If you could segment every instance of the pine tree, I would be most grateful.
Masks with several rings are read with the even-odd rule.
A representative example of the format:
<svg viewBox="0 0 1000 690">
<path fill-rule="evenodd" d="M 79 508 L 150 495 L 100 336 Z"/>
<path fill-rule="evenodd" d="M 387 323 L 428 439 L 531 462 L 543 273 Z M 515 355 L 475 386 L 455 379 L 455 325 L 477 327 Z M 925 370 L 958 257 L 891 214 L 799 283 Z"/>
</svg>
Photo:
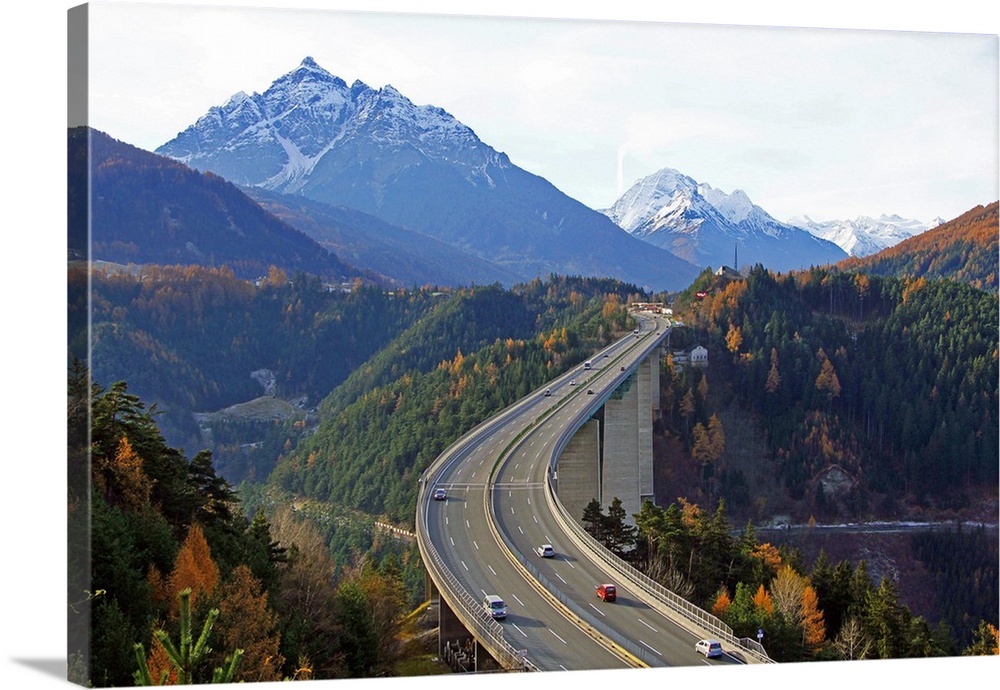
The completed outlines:
<svg viewBox="0 0 1000 690">
<path fill-rule="evenodd" d="M 197 671 L 199 666 L 211 649 L 207 643 L 215 621 L 219 615 L 219 609 L 211 609 L 207 616 L 198 639 L 194 640 L 192 632 L 191 601 L 191 590 L 185 589 L 178 594 L 178 603 L 180 626 L 179 642 L 175 645 L 168 633 L 161 629 L 155 631 L 154 635 L 166 654 L 176 674 L 176 684 L 185 685 L 198 682 Z M 135 674 L 135 683 L 140 686 L 163 685 L 169 676 L 166 671 L 162 672 L 159 678 L 152 678 L 143 645 L 137 642 L 134 647 L 138 668 Z M 228 683 L 232 681 L 243 653 L 241 649 L 236 649 L 232 655 L 226 658 L 223 666 L 214 669 L 211 683 Z"/>
</svg>

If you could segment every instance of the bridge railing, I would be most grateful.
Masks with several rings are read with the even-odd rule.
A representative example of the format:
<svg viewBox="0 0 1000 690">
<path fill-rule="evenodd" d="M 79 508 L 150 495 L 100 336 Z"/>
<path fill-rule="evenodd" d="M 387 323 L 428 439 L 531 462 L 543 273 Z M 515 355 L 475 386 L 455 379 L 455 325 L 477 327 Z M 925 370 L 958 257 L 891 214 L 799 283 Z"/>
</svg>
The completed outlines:
<svg viewBox="0 0 1000 690">
<path fill-rule="evenodd" d="M 611 568 L 619 573 L 631 583 L 639 587 L 653 598 L 700 629 L 764 663 L 772 662 L 759 642 L 746 638 L 737 638 L 730 627 L 717 617 L 686 600 L 642 572 L 603 545 L 587 532 L 569 513 L 555 494 L 551 482 L 547 482 L 546 487 L 550 505 L 563 523 L 570 531 L 579 543 L 598 556 Z M 565 444 L 561 439 L 554 452 L 553 465 Z"/>
<path fill-rule="evenodd" d="M 445 467 L 483 435 L 502 423 L 519 407 L 518 403 L 490 418 L 449 446 L 425 471 L 421 477 L 418 490 L 415 533 L 422 559 L 446 601 L 463 623 L 482 645 L 488 649 L 500 665 L 509 670 L 526 671 L 539 670 L 525 658 L 523 651 L 516 648 L 506 640 L 503 627 L 486 612 L 480 601 L 467 590 L 447 566 L 428 535 L 425 512 L 429 503 L 428 488 L 434 485 L 436 478 Z"/>
</svg>

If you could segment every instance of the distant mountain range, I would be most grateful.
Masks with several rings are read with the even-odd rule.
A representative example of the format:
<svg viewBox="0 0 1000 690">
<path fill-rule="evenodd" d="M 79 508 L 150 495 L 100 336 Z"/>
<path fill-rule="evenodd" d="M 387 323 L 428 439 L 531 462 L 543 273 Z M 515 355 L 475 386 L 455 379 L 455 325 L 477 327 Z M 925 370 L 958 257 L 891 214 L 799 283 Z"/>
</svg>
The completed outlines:
<svg viewBox="0 0 1000 690">
<path fill-rule="evenodd" d="M 757 206 L 740 190 L 727 194 L 670 168 L 665 168 L 637 181 L 608 209 L 602 211 L 611 220 L 634 236 L 671 252 L 699 266 L 727 266 L 761 264 L 772 270 L 784 271 L 837 262 L 848 254 L 833 242 L 814 235 L 798 227 L 778 221 Z"/>
<path fill-rule="evenodd" d="M 213 172 L 236 184 L 304 197 L 330 205 L 356 209 L 394 225 L 429 236 L 499 267 L 522 280 L 553 274 L 613 277 L 649 289 L 683 289 L 698 275 L 698 266 L 629 235 L 600 213 L 565 195 L 549 182 L 512 164 L 508 157 L 482 142 L 472 130 L 438 107 L 415 105 L 390 85 L 376 90 L 358 81 L 349 86 L 307 57 L 297 68 L 277 79 L 263 94 L 238 93 L 156 150 L 194 168 Z"/>
<path fill-rule="evenodd" d="M 897 215 L 883 215 L 876 219 L 864 216 L 849 220 L 814 221 L 807 216 L 793 218 L 786 221 L 791 225 L 805 229 L 816 236 L 835 243 L 851 256 L 858 257 L 869 256 L 909 238 L 920 234 L 943 223 L 944 219 L 936 218 L 929 223 L 903 218 Z"/>
</svg>

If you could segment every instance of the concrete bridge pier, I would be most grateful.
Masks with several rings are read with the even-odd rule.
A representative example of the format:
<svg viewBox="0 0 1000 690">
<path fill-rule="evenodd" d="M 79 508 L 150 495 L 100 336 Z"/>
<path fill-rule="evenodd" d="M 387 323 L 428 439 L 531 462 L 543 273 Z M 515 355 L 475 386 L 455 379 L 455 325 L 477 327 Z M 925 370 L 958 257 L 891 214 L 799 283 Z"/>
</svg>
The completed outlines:
<svg viewBox="0 0 1000 690">
<path fill-rule="evenodd" d="M 643 501 L 653 499 L 653 455 L 652 432 L 654 419 L 660 414 L 659 387 L 659 362 L 660 348 L 657 348 L 624 380 L 599 411 L 574 434 L 557 460 L 557 482 L 552 482 L 560 500 L 572 516 L 582 522 L 583 508 L 596 497 L 606 511 L 616 497 L 621 500 L 628 524 L 634 524 L 633 514 L 640 512 Z"/>
<path fill-rule="evenodd" d="M 500 665 L 487 650 L 465 626 L 440 593 L 428 572 L 425 583 L 428 598 L 438 611 L 438 656 L 458 672 L 476 672 L 499 669 Z"/>
</svg>

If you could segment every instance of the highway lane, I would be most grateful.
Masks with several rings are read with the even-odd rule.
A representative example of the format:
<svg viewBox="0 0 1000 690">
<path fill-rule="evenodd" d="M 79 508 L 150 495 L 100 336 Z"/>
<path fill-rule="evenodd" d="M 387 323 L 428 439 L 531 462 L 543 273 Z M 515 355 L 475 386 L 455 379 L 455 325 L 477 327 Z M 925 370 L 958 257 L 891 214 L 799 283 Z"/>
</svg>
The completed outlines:
<svg viewBox="0 0 1000 690">
<path fill-rule="evenodd" d="M 639 337 L 629 334 L 593 357 L 594 370 L 578 368 L 549 383 L 550 397 L 538 392 L 512 407 L 505 420 L 482 433 L 437 474 L 435 484 L 449 490 L 446 502 L 429 499 L 424 507 L 429 536 L 451 572 L 478 601 L 486 594 L 500 594 L 508 604 L 508 617 L 502 623 L 506 640 L 513 648 L 526 650 L 528 660 L 541 670 L 576 670 L 618 668 L 642 662 L 651 666 L 699 664 L 706 661 L 692 650 L 697 639 L 631 593 L 626 582 L 617 582 L 620 594 L 617 604 L 605 604 L 594 595 L 595 586 L 609 577 L 579 551 L 546 506 L 545 481 L 549 458 L 565 423 L 585 406 L 599 407 L 599 395 L 586 394 L 599 383 L 604 386 L 641 357 L 643 341 L 653 332 L 652 323 L 646 323 Z M 489 525 L 487 500 L 491 501 L 497 526 L 515 552 L 521 554 L 527 568 L 512 563 Z M 499 455 L 546 411 L 555 410 L 551 418 L 531 429 L 506 456 L 497 471 L 492 491 L 488 491 L 491 472 Z M 533 557 L 532 549 L 542 542 L 555 544 L 559 554 L 554 560 Z M 622 643 L 609 651 L 605 644 L 594 640 L 595 631 Z"/>
<path fill-rule="evenodd" d="M 622 582 L 589 559 L 563 531 L 562 523 L 551 514 L 547 504 L 545 482 L 549 462 L 563 428 L 586 408 L 600 405 L 587 391 L 597 389 L 642 358 L 646 349 L 636 347 L 634 353 L 615 352 L 607 359 L 602 357 L 595 360 L 595 371 L 577 371 L 577 386 L 561 385 L 551 387 L 550 406 L 566 400 L 546 423 L 536 428 L 519 442 L 498 471 L 492 498 L 498 529 L 506 535 L 510 547 L 525 558 L 527 567 L 571 610 L 599 630 L 605 631 L 623 647 L 650 666 L 673 666 L 736 661 L 730 657 L 708 660 L 693 651 L 698 638 L 644 602 L 631 591 L 627 582 Z M 618 602 L 606 604 L 595 595 L 596 587 L 603 582 L 613 582 L 618 588 Z M 553 559 L 540 558 L 533 549 L 543 543 L 552 544 L 558 553 Z"/>
<path fill-rule="evenodd" d="M 448 567 L 469 593 L 479 601 L 487 594 L 500 594 L 508 605 L 508 617 L 501 622 L 507 642 L 516 649 L 526 650 L 527 659 L 541 670 L 588 670 L 612 668 L 628 668 L 628 664 L 560 614 L 510 561 L 490 530 L 486 512 L 486 489 L 495 460 L 521 429 L 534 421 L 543 406 L 535 399 L 523 405 L 503 424 L 484 434 L 439 473 L 435 486 L 446 488 L 448 496 L 445 501 L 434 501 L 427 491 L 426 522 L 430 539 Z"/>
</svg>

